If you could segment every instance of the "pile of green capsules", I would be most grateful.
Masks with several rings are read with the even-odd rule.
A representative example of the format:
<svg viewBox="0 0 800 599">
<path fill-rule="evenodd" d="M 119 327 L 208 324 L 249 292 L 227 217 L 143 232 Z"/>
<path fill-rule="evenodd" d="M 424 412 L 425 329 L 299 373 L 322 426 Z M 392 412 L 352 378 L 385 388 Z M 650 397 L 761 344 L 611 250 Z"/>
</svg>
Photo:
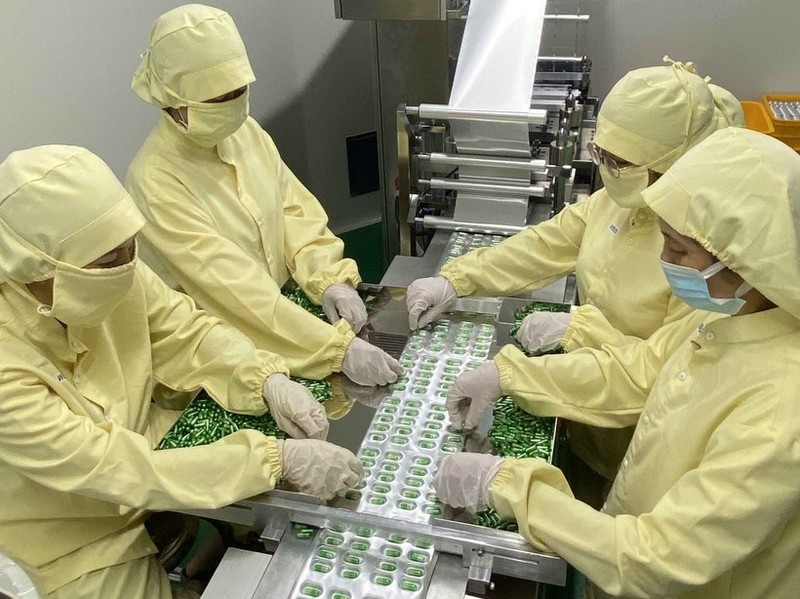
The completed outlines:
<svg viewBox="0 0 800 599">
<path fill-rule="evenodd" d="M 293 279 L 289 279 L 280 291 L 288 299 L 301 307 L 310 313 L 327 322 L 326 316 L 321 306 L 314 304 L 300 287 Z"/>
<path fill-rule="evenodd" d="M 287 436 L 277 425 L 274 419 L 269 413 L 259 416 L 237 414 L 227 411 L 214 401 L 205 391 L 201 391 L 157 445 L 158 450 L 190 447 L 212 443 L 241 429 L 254 429 L 268 436 L 272 436 L 282 439 Z M 308 388 L 318 402 L 323 403 L 331 398 L 331 387 L 329 381 L 318 381 L 292 377 L 293 380 Z"/>
<path fill-rule="evenodd" d="M 519 408 L 511 396 L 503 396 L 495 405 L 493 412 L 493 424 L 488 434 L 496 455 L 508 458 L 539 458 L 547 461 L 551 458 L 555 423 L 554 419 L 534 416 Z M 476 513 L 474 517 L 474 523 L 482 526 L 516 532 L 518 528 L 516 522 L 503 520 L 495 510 L 490 508 Z"/>
</svg>

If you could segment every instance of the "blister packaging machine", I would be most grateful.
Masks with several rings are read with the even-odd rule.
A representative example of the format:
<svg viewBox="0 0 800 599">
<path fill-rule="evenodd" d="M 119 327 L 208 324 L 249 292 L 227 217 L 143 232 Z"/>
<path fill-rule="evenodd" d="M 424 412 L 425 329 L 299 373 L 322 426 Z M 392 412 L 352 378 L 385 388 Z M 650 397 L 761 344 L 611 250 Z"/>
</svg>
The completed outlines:
<svg viewBox="0 0 800 599">
<path fill-rule="evenodd" d="M 343 419 L 333 422 L 329 439 L 354 451 L 364 463 L 366 479 L 344 497 L 325 505 L 305 495 L 279 490 L 217 510 L 195 513 L 218 520 L 239 524 L 256 531 L 272 555 L 231 549 L 216 572 L 203 597 L 291 599 L 315 597 L 343 599 L 503 597 L 537 597 L 541 591 L 537 583 L 560 586 L 566 582 L 566 563 L 556 556 L 535 550 L 517 533 L 477 526 L 470 518 L 439 503 L 431 484 L 441 458 L 461 450 L 487 450 L 480 435 L 468 438 L 451 428 L 444 404 L 447 391 L 457 375 L 480 364 L 497 350 L 495 341 L 496 304 L 471 304 L 469 312 L 457 310 L 408 338 L 400 358 L 407 373 L 394 385 L 371 397 L 361 397 Z M 407 317 L 401 290 L 382 289 L 374 304 L 368 328 L 382 327 L 393 313 Z M 557 457 L 559 426 L 547 440 L 551 460 Z M 523 590 L 518 595 L 505 588 L 493 590 L 496 580 Z M 479 428 L 489 430 L 490 417 Z"/>
</svg>

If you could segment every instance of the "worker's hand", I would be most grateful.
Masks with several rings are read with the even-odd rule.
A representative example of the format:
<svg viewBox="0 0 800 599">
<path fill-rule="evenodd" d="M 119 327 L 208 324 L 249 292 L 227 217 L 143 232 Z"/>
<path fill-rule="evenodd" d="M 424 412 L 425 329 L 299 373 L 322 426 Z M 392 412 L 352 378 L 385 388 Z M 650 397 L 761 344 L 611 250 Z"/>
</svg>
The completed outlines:
<svg viewBox="0 0 800 599">
<path fill-rule="evenodd" d="M 446 310 L 448 306 L 457 296 L 455 289 L 448 279 L 441 276 L 417 279 L 408 286 L 406 293 L 406 302 L 409 315 L 409 328 L 413 330 L 423 327 L 435 320 Z"/>
<path fill-rule="evenodd" d="M 476 428 L 480 421 L 481 417 L 502 395 L 499 372 L 493 360 L 482 363 L 477 369 L 462 373 L 455 380 L 446 399 L 446 407 L 450 417 L 451 423 L 455 429 L 471 430 Z"/>
<path fill-rule="evenodd" d="M 291 380 L 284 374 L 276 373 L 268 377 L 263 385 L 262 394 L 271 414 L 275 420 L 279 428 L 294 438 L 301 438 L 325 439 L 328 433 L 329 425 L 324 408 L 314 398 L 310 391 L 303 386 Z"/>
<path fill-rule="evenodd" d="M 348 450 L 328 442 L 317 440 L 295 440 L 277 441 L 282 468 L 283 479 L 300 492 L 315 496 L 326 501 L 341 495 L 356 485 L 363 478 L 363 467 L 361 461 Z"/>
<path fill-rule="evenodd" d="M 347 350 L 342 365 L 342 373 L 359 385 L 368 386 L 377 386 L 394 383 L 403 372 L 403 369 L 399 362 L 381 349 L 358 338 L 354 338 Z"/>
<path fill-rule="evenodd" d="M 533 354 L 543 353 L 557 349 L 561 345 L 561 341 L 570 322 L 571 314 L 558 312 L 534 312 L 525 317 L 516 335 L 517 339 L 524 349 Z"/>
<path fill-rule="evenodd" d="M 355 289 L 345 284 L 338 283 L 328 286 L 322 296 L 322 307 L 327 317 L 332 324 L 344 318 L 350 325 L 355 333 L 358 333 L 368 320 L 367 310 L 362 300 Z"/>
<path fill-rule="evenodd" d="M 447 456 L 443 460 L 433 481 L 434 489 L 441 502 L 459 508 L 466 508 L 472 512 L 476 512 L 493 506 L 490 489 L 494 477 L 502 465 L 504 460 L 500 457 L 486 454 L 460 453 Z"/>
</svg>

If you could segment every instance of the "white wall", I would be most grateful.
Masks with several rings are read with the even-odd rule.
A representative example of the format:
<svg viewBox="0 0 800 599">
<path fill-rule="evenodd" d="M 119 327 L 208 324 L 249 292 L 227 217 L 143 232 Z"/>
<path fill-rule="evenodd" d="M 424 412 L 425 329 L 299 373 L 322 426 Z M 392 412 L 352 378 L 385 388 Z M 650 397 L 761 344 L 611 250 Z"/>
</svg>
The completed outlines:
<svg viewBox="0 0 800 599">
<path fill-rule="evenodd" d="M 602 98 L 616 81 L 630 69 L 659 64 L 664 53 L 677 60 L 695 60 L 701 74 L 711 76 L 714 82 L 727 88 L 741 100 L 760 99 L 764 93 L 778 91 L 800 91 L 800 46 L 798 42 L 800 21 L 800 1 L 792 0 L 585 0 L 581 2 L 592 16 L 587 31 L 587 53 L 593 60 L 592 91 Z"/>
<path fill-rule="evenodd" d="M 0 68 L 3 84 L 0 88 L 0 160 L 13 150 L 46 143 L 69 143 L 86 146 L 105 159 L 122 179 L 129 162 L 157 118 L 157 109 L 141 101 L 130 89 L 130 79 L 146 43 L 151 24 L 158 15 L 184 2 L 149 0 L 3 0 L 0 9 Z M 287 163 L 326 206 L 335 231 L 380 217 L 379 193 L 349 198 L 344 137 L 374 129 L 369 25 L 335 20 L 332 0 L 213 0 L 213 4 L 231 13 L 245 41 L 258 80 L 251 89 L 251 112 L 273 135 Z"/>
<path fill-rule="evenodd" d="M 122 178 L 131 158 L 156 119 L 156 110 L 140 101 L 128 87 L 154 18 L 182 2 L 174 0 L 0 0 L 0 159 L 12 150 L 44 143 L 72 143 L 86 146 L 101 155 Z M 369 23 L 336 21 L 331 0 L 214 0 L 214 4 L 232 13 L 245 40 L 258 79 L 251 92 L 252 114 L 272 133 L 287 163 L 327 207 L 333 230 L 344 230 L 379 218 L 381 197 L 376 193 L 349 199 L 344 137 L 375 129 L 372 99 L 371 46 Z M 592 91 L 602 97 L 627 70 L 657 63 L 666 52 L 676 59 L 696 61 L 702 71 L 743 99 L 756 98 L 769 91 L 800 90 L 800 52 L 797 29 L 800 18 L 800 1 L 790 0 L 581 0 L 582 8 L 593 17 L 581 38 L 594 62 Z"/>
</svg>

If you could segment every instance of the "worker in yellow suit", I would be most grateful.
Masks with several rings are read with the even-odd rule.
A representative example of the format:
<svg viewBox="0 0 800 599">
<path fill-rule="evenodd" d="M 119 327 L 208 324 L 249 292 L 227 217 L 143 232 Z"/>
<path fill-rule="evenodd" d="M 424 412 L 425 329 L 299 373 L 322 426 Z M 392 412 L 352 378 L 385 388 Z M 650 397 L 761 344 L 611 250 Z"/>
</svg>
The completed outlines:
<svg viewBox="0 0 800 599">
<path fill-rule="evenodd" d="M 560 470 L 538 459 L 506 460 L 493 456 L 463 454 L 443 461 L 434 484 L 442 501 L 475 509 L 492 504 L 504 517 L 516 519 L 524 536 L 537 547 L 554 550 L 593 582 L 588 597 L 707 599 L 795 599 L 800 579 L 800 369 L 800 157 L 780 141 L 752 131 L 732 128 L 716 133 L 683 156 L 660 180 L 642 194 L 645 202 L 657 214 L 664 238 L 662 266 L 674 294 L 691 306 L 729 316 L 709 320 L 668 359 L 640 413 L 635 433 L 605 506 L 599 512 L 574 499 Z"/>
<path fill-rule="evenodd" d="M 650 337 L 660 327 L 687 318 L 683 325 L 690 330 L 704 318 L 672 295 L 658 263 L 661 236 L 653 212 L 644 204 L 640 193 L 662 175 L 683 153 L 720 128 L 744 124 L 741 107 L 732 95 L 696 74 L 693 64 L 674 63 L 631 71 L 612 88 L 598 115 L 596 135 L 588 147 L 605 186 L 585 200 L 567 207 L 553 219 L 525 229 L 493 248 L 478 249 L 443 266 L 440 276 L 417 280 L 408 287 L 407 298 L 411 329 L 429 323 L 457 296 L 474 295 L 507 296 L 538 289 L 574 271 L 581 305 L 570 313 L 538 312 L 525 317 L 517 336 L 522 346 L 533 354 L 562 347 L 570 352 L 583 347 L 619 346 Z M 602 431 L 570 424 L 570 445 L 575 454 L 610 482 L 632 435 L 631 428 Z M 481 393 L 472 380 L 498 391 L 499 372 L 490 361 L 480 369 L 459 380 L 451 392 L 467 396 Z M 572 363 L 575 385 L 592 374 L 581 371 L 582 362 Z M 510 359 L 524 360 L 524 354 L 513 346 L 506 347 Z"/>
<path fill-rule="evenodd" d="M 143 525 L 149 510 L 212 509 L 271 489 L 281 479 L 310 494 L 329 499 L 357 483 L 362 473 L 360 461 L 348 451 L 322 440 L 327 432 L 326 416 L 308 390 L 287 378 L 288 370 L 279 355 L 256 349 L 243 334 L 195 307 L 191 299 L 170 289 L 137 258 L 136 237 L 145 221 L 113 172 L 89 150 L 70 146 L 43 146 L 11 154 L 0 166 L 0 485 L 5 491 L 0 506 L 0 545 L 15 562 L 28 566 L 39 589 L 49 597 L 68 599 L 119 597 L 159 599 L 172 597 L 167 576 L 154 557 L 155 547 Z M 151 393 L 156 382 L 186 392 L 202 387 L 227 410 L 255 416 L 269 411 L 281 427 L 312 438 L 279 440 L 243 429 L 207 446 L 158 451 L 153 448 L 180 415 L 151 403 Z"/>
<path fill-rule="evenodd" d="M 138 96 L 161 109 L 159 120 L 130 165 L 125 184 L 148 223 L 142 233 L 143 258 L 172 286 L 187 293 L 204 309 L 242 331 L 257 347 L 281 354 L 293 374 L 319 380 L 339 370 L 360 385 L 379 385 L 394 382 L 403 370 L 397 361 L 381 350 L 354 336 L 367 321 L 366 309 L 355 288 L 361 282 L 354 260 L 343 259 L 343 243 L 328 230 L 326 211 L 283 162 L 272 139 L 249 114 L 249 85 L 256 80 L 241 38 L 231 17 L 224 11 L 197 4 L 175 8 L 155 20 L 147 47 L 131 84 Z M 281 295 L 280 290 L 291 276 L 333 323 L 324 323 Z"/>
</svg>

